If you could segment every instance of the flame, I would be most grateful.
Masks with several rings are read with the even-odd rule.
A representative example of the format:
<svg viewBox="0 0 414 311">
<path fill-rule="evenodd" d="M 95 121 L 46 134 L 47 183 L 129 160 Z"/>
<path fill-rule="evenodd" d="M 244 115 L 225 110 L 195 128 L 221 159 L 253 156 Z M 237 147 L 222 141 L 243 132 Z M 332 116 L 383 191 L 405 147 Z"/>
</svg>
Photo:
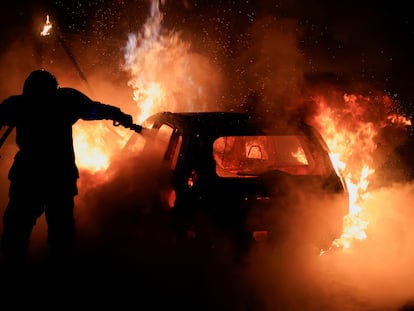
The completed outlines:
<svg viewBox="0 0 414 311">
<path fill-rule="evenodd" d="M 152 1 L 150 16 L 138 35 L 130 34 L 125 49 L 125 62 L 124 67 L 131 75 L 131 79 L 128 84 L 133 87 L 133 100 L 137 103 L 140 113 L 134 117 L 137 123 L 141 123 L 149 116 L 159 110 L 171 110 L 174 94 L 185 86 L 183 82 L 178 80 L 192 76 L 186 70 L 186 58 L 189 45 L 181 41 L 176 33 L 161 35 L 161 24 L 163 17 L 159 9 L 159 1 Z M 107 169 L 111 161 L 111 155 L 125 144 L 127 135 L 120 135 L 112 136 L 103 141 L 102 136 L 108 135 L 108 129 L 100 126 L 89 127 L 85 122 L 77 122 L 74 128 L 74 144 L 77 164 L 79 168 L 94 172 L 103 171 Z"/>
<path fill-rule="evenodd" d="M 411 120 L 410 120 L 405 117 L 400 115 L 393 114 L 389 116 L 386 118 L 392 122 L 390 123 L 396 124 L 400 124 L 408 126 L 410 126 L 412 125 Z"/>
<path fill-rule="evenodd" d="M 299 162 L 305 164 L 303 165 L 308 165 L 308 162 L 304 152 L 302 148 L 300 146 L 297 151 L 291 154 Z"/>
<path fill-rule="evenodd" d="M 49 36 L 51 34 L 52 24 L 50 21 L 49 16 L 48 14 L 46 17 L 46 21 L 44 26 L 43 27 L 42 31 L 40 33 L 41 36 Z"/>
<path fill-rule="evenodd" d="M 130 130 L 120 128 L 112 129 L 111 125 L 106 126 L 105 121 L 95 121 L 93 125 L 89 123 L 91 122 L 79 120 L 73 128 L 74 144 L 76 157 L 76 161 L 79 168 L 87 170 L 91 172 L 97 172 L 106 170 L 110 165 L 112 155 L 123 147 L 127 141 L 128 136 L 126 132 Z"/>
<path fill-rule="evenodd" d="M 179 110 L 188 111 L 195 110 L 200 111 L 205 110 L 205 101 L 208 96 L 201 85 L 196 79 L 200 78 L 196 76 L 197 68 L 203 60 L 190 53 L 191 44 L 181 40 L 180 33 L 162 31 L 163 14 L 160 12 L 159 1 L 152 0 L 150 15 L 139 34 L 130 33 L 124 52 L 124 68 L 131 76 L 129 83 L 133 90 L 133 98 L 140 112 L 136 119 L 141 122 L 151 114 L 161 111 L 172 111 Z M 195 103 L 199 106 L 194 107 Z"/>
<path fill-rule="evenodd" d="M 124 60 L 123 69 L 131 75 L 128 84 L 132 89 L 132 97 L 137 106 L 138 113 L 134 117 L 135 122 L 141 123 L 149 116 L 160 111 L 190 111 L 194 110 L 201 111 L 206 110 L 207 101 L 214 93 L 215 88 L 206 93 L 204 87 L 220 79 L 211 79 L 216 74 L 217 70 L 212 71 L 210 61 L 204 57 L 190 53 L 190 44 L 181 40 L 180 33 L 162 30 L 163 15 L 160 10 L 160 2 L 156 0 L 151 0 L 150 14 L 142 28 L 137 34 L 133 33 L 129 34 L 124 50 Z M 116 149 L 123 146 L 130 135 L 124 135 L 112 136 L 104 142 L 100 142 L 101 133 L 92 134 L 94 130 L 78 122 L 74 131 L 74 140 L 77 163 L 79 168 L 90 170 L 94 172 L 105 170 L 111 162 L 111 156 Z M 117 141 L 108 147 L 108 141 Z M 47 18 L 47 25 L 52 25 Z"/>
<path fill-rule="evenodd" d="M 369 183 L 375 172 L 373 157 L 374 151 L 378 148 L 375 139 L 382 128 L 390 123 L 404 126 L 412 124 L 407 118 L 391 113 L 390 99 L 387 97 L 375 98 L 346 94 L 342 96 L 342 101 L 331 97 L 329 102 L 325 97 L 321 96 L 315 99 L 319 107 L 319 113 L 314 119 L 331 152 L 330 156 L 337 172 L 343 176 L 349 192 L 349 212 L 344 219 L 342 236 L 333 242 L 334 247 L 350 248 L 353 240 L 363 240 L 367 238 L 366 229 L 370 223 L 366 203 L 371 194 L 368 190 Z M 372 111 L 380 111 L 379 113 L 373 115 Z M 372 110 L 371 105 L 376 105 L 376 109 Z"/>
</svg>

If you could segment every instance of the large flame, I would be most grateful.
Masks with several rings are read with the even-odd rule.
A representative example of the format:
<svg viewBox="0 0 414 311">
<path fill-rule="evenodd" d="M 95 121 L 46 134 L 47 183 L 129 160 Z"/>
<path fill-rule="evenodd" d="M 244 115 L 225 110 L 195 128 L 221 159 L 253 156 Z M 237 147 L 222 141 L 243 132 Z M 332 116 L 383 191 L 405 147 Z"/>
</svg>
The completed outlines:
<svg viewBox="0 0 414 311">
<path fill-rule="evenodd" d="M 161 34 L 161 25 L 163 17 L 159 9 L 159 1 L 151 1 L 151 8 L 150 15 L 140 32 L 136 34 L 130 34 L 125 49 L 125 57 L 124 70 L 128 71 L 131 77 L 129 84 L 133 90 L 133 100 L 137 103 L 138 115 L 134 117 L 135 122 L 140 123 L 153 113 L 165 110 L 174 110 L 176 105 L 176 95 L 185 90 L 188 81 L 192 76 L 189 68 L 188 51 L 190 45 L 180 40 L 178 33 Z M 101 142 L 102 132 L 107 133 L 107 129 L 103 127 L 89 127 L 86 123 L 78 122 L 74 130 L 74 142 L 78 167 L 94 172 L 103 171 L 108 168 L 111 160 L 111 154 L 126 143 L 125 136 L 113 137 Z"/>
<path fill-rule="evenodd" d="M 370 195 L 368 189 L 370 178 L 374 176 L 375 171 L 373 157 L 374 152 L 377 148 L 376 138 L 380 130 L 390 123 L 399 126 L 404 126 L 412 124 L 409 120 L 403 116 L 392 113 L 390 109 L 392 102 L 390 98 L 386 96 L 374 98 L 351 94 L 346 94 L 341 98 L 331 97 L 329 102 L 323 95 L 316 99 L 319 105 L 319 114 L 314 118 L 331 151 L 331 158 L 338 173 L 343 175 L 348 188 L 350 201 L 349 208 L 349 213 L 344 219 L 343 235 L 334 242 L 334 246 L 338 247 L 349 248 L 354 240 L 366 240 L 366 229 L 370 222 L 367 212 L 366 202 Z M 373 115 L 371 109 L 378 112 Z"/>
<path fill-rule="evenodd" d="M 112 129 L 112 125 L 107 124 L 106 121 L 97 121 L 92 124 L 89 122 L 81 120 L 77 122 L 73 129 L 74 135 L 74 146 L 76 154 L 76 158 L 77 164 L 80 168 L 88 170 L 92 172 L 104 171 L 108 168 L 111 162 L 111 156 L 122 148 L 125 144 L 129 136 L 126 129 L 116 128 L 118 129 Z"/>
<path fill-rule="evenodd" d="M 199 77 L 195 75 L 200 61 L 195 55 L 190 53 L 190 44 L 181 40 L 179 32 L 163 32 L 161 27 L 163 16 L 159 8 L 159 1 L 153 0 L 151 4 L 151 10 L 150 15 L 142 29 L 138 34 L 133 33 L 129 35 L 124 54 L 125 61 L 124 68 L 131 76 L 129 84 L 133 89 L 133 98 L 141 112 L 137 117 L 138 122 L 142 122 L 147 116 L 160 111 L 173 111 L 177 110 L 188 111 L 195 110 L 199 111 L 206 110 L 205 104 L 208 95 L 203 88 L 203 84 L 198 82 Z"/>
</svg>

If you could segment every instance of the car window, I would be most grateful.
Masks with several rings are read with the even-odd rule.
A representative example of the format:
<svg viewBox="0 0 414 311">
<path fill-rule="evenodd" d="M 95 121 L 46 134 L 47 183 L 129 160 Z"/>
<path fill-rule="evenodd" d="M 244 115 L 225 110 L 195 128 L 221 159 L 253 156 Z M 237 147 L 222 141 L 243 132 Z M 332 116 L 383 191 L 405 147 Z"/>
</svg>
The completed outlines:
<svg viewBox="0 0 414 311">
<path fill-rule="evenodd" d="M 219 177 L 253 177 L 271 171 L 279 170 L 294 175 L 317 175 L 326 173 L 326 168 L 323 161 L 323 156 L 317 153 L 318 148 L 307 137 L 299 135 L 280 135 L 268 136 L 263 135 L 259 136 L 226 136 L 220 137 L 214 141 L 213 148 L 214 158 L 216 162 L 216 172 Z"/>
</svg>

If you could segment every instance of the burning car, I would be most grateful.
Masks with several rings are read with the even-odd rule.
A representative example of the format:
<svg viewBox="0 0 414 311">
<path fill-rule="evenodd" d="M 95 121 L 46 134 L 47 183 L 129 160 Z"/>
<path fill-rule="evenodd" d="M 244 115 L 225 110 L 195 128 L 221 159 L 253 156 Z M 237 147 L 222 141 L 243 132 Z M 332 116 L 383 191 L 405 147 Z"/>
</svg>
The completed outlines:
<svg viewBox="0 0 414 311">
<path fill-rule="evenodd" d="M 245 251 L 258 241 L 278 241 L 288 236 L 296 236 L 298 240 L 309 241 L 321 248 L 328 248 L 335 239 L 340 237 L 343 227 L 343 218 L 348 212 L 348 192 L 343 179 L 336 171 L 330 158 L 328 148 L 320 134 L 310 125 L 303 122 L 267 122 L 262 118 L 240 112 L 160 112 L 149 117 L 143 124 L 149 133 L 142 152 L 155 158 L 163 169 L 163 176 L 157 202 L 170 214 L 176 237 L 180 239 L 204 242 L 212 248 L 216 248 L 220 241 L 231 241 L 238 251 Z M 129 142 L 126 147 L 131 149 L 134 142 Z"/>
</svg>

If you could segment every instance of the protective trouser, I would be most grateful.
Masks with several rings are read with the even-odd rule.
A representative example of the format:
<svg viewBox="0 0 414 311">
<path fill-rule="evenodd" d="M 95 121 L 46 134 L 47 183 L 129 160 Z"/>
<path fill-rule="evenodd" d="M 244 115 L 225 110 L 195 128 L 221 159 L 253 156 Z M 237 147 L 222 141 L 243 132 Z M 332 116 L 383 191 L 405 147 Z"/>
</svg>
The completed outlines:
<svg viewBox="0 0 414 311">
<path fill-rule="evenodd" d="M 72 260 L 74 249 L 75 230 L 74 209 L 74 197 L 73 192 L 56 188 L 52 189 L 41 189 L 39 185 L 30 184 L 24 181 L 22 182 L 12 181 L 10 185 L 9 196 L 9 202 L 3 216 L 3 231 L 0 244 L 3 259 L 6 265 L 17 267 L 24 265 L 26 261 L 32 230 L 38 218 L 45 213 L 45 217 L 48 227 L 48 243 L 49 257 L 51 262 L 58 265 L 68 263 Z"/>
</svg>

